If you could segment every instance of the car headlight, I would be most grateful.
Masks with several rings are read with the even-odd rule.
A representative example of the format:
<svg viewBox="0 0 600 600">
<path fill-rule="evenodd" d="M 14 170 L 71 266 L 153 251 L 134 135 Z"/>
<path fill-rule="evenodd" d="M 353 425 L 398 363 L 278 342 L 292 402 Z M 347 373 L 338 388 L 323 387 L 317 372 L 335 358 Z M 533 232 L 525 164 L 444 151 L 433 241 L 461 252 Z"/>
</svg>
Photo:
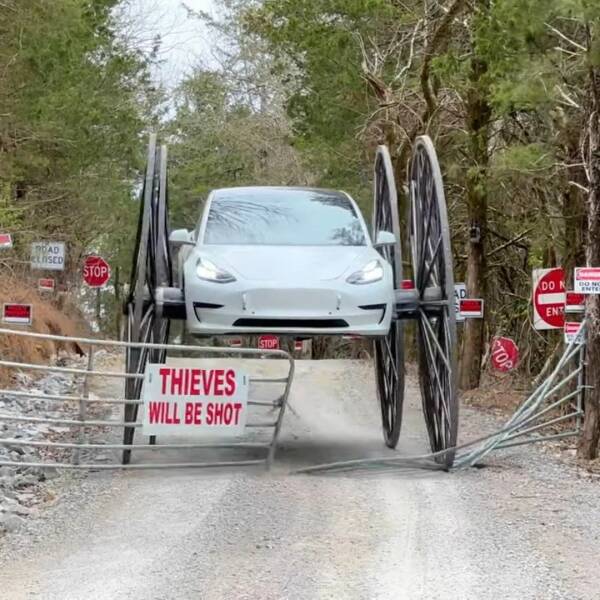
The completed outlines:
<svg viewBox="0 0 600 600">
<path fill-rule="evenodd" d="M 360 270 L 353 273 L 346 279 L 347 282 L 353 284 L 367 284 L 379 281 L 383 278 L 384 272 L 383 267 L 379 260 L 373 260 Z"/>
<path fill-rule="evenodd" d="M 196 273 L 199 278 L 203 280 L 219 283 L 227 283 L 235 281 L 236 279 L 231 273 L 217 266 L 211 261 L 206 258 L 199 258 L 196 267 Z"/>
</svg>

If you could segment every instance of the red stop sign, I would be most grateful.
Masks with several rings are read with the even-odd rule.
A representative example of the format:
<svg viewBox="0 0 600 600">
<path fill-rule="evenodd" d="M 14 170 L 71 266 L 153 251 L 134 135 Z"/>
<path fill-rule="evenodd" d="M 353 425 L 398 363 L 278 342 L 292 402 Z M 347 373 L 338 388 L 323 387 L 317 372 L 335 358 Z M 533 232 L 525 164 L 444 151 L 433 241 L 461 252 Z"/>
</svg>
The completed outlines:
<svg viewBox="0 0 600 600">
<path fill-rule="evenodd" d="M 564 274 L 562 268 L 555 268 L 550 270 L 541 277 L 534 290 L 534 307 L 541 320 L 546 326 L 546 328 L 563 328 L 564 324 L 564 313 L 565 295 Z"/>
<path fill-rule="evenodd" d="M 83 277 L 86 284 L 91 287 L 96 288 L 104 286 L 110 278 L 110 267 L 106 261 L 102 257 L 94 255 L 86 257 L 83 269 Z"/>
<path fill-rule="evenodd" d="M 512 339 L 505 337 L 493 338 L 491 350 L 491 358 L 492 366 L 497 370 L 503 372 L 507 372 L 516 367 L 519 357 L 519 350 L 515 343 Z"/>
<path fill-rule="evenodd" d="M 263 350 L 272 349 L 279 349 L 279 339 L 276 335 L 268 334 L 267 335 L 263 335 L 259 337 L 258 342 L 258 348 Z"/>
</svg>

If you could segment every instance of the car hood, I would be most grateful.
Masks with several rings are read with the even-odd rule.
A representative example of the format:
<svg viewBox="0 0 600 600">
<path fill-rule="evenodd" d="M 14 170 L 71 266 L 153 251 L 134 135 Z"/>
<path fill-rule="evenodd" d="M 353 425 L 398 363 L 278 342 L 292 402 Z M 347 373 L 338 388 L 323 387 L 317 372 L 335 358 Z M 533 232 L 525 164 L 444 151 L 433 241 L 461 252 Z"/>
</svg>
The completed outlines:
<svg viewBox="0 0 600 600">
<path fill-rule="evenodd" d="M 361 268 L 369 261 L 379 256 L 372 247 L 365 246 L 234 246 L 207 245 L 196 247 L 196 254 L 213 260 L 217 265 L 230 271 L 235 275 L 248 280 L 267 281 L 271 280 L 300 283 L 304 281 L 332 280 Z"/>
</svg>

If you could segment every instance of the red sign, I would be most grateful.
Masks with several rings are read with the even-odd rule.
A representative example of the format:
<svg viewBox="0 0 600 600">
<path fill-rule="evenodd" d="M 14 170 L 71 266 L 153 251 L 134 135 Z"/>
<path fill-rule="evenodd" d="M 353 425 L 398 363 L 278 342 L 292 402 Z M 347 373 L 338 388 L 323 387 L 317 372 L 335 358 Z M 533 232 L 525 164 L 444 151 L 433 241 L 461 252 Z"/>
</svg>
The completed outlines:
<svg viewBox="0 0 600 600">
<path fill-rule="evenodd" d="M 567 291 L 565 295 L 566 298 L 565 303 L 565 312 L 584 312 L 585 306 L 585 296 L 586 295 L 570 291 Z"/>
<path fill-rule="evenodd" d="M 494 338 L 492 343 L 491 354 L 491 362 L 493 367 L 497 370 L 503 372 L 507 372 L 513 369 L 518 364 L 519 354 L 518 348 L 512 339 L 505 337 Z"/>
<path fill-rule="evenodd" d="M 259 337 L 258 342 L 258 348 L 263 350 L 272 349 L 279 349 L 279 339 L 276 335 L 268 334 L 267 335 L 263 335 Z"/>
<path fill-rule="evenodd" d="M 534 325 L 536 329 L 546 329 L 563 328 L 564 322 L 565 289 L 564 280 L 564 273 L 562 268 L 554 268 L 550 269 L 538 270 L 541 276 L 538 279 L 534 270 L 534 289 L 533 293 L 534 315 Z"/>
<path fill-rule="evenodd" d="M 0 233 L 0 249 L 9 249 L 13 246 L 11 234 L 5 233 Z"/>
<path fill-rule="evenodd" d="M 19 324 L 30 325 L 32 322 L 32 305 L 28 304 L 7 303 L 3 305 L 3 315 L 2 319 L 4 323 L 13 324 Z"/>
<path fill-rule="evenodd" d="M 110 277 L 110 268 L 107 262 L 102 257 L 94 255 L 86 257 L 83 269 L 83 277 L 86 284 L 91 287 L 96 288 L 102 287 L 106 284 Z"/>
<path fill-rule="evenodd" d="M 460 316 L 467 318 L 483 318 L 484 302 L 482 299 L 461 299 L 459 302 L 459 312 Z"/>
<path fill-rule="evenodd" d="M 38 289 L 41 291 L 54 291 L 55 289 L 55 280 L 52 278 L 42 278 L 38 279 Z"/>
<path fill-rule="evenodd" d="M 235 338 L 229 340 L 229 346 L 232 347 L 241 347 L 242 343 L 242 342 L 241 338 Z"/>
</svg>

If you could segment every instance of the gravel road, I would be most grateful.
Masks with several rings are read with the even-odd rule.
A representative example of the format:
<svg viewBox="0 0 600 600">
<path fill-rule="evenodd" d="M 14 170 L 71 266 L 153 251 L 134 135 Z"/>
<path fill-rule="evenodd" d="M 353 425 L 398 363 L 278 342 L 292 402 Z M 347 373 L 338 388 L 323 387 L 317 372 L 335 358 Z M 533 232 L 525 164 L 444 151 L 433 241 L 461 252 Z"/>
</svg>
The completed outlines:
<svg viewBox="0 0 600 600">
<path fill-rule="evenodd" d="M 254 467 L 244 469 L 147 471 L 64 476 L 59 500 L 23 529 L 0 540 L 0 599 L 9 599 L 174 599 L 336 599 L 470 599 L 592 599 L 600 597 L 600 574 L 596 565 L 600 551 L 599 484 L 548 452 L 525 448 L 489 458 L 486 468 L 450 473 L 409 470 L 382 473 L 304 476 L 288 474 L 295 467 L 322 462 L 386 454 L 382 441 L 371 366 L 358 361 L 298 361 L 290 411 L 286 416 L 277 466 L 269 473 Z M 409 381 L 400 454 L 422 453 L 427 449 L 416 385 Z M 495 420 L 475 411 L 463 410 L 461 438 L 472 438 L 493 427 Z M 269 361 L 253 361 L 253 368 L 266 372 Z"/>
</svg>

